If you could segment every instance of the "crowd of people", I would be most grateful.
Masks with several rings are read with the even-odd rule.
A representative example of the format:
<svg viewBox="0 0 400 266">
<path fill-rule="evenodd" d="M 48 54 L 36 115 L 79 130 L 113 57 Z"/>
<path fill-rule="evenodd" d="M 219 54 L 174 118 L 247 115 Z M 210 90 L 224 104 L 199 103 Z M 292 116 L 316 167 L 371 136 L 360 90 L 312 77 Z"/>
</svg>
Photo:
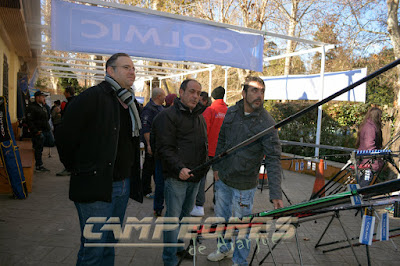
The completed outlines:
<svg viewBox="0 0 400 266">
<path fill-rule="evenodd" d="M 55 101 L 51 109 L 45 104 L 44 95 L 40 90 L 34 94 L 35 101 L 28 106 L 27 122 L 31 132 L 37 171 L 49 171 L 43 166 L 42 153 L 46 139 L 51 139 L 54 133 L 55 142 L 61 161 L 65 168 L 56 175 L 70 175 L 69 198 L 74 202 L 79 218 L 81 233 L 81 243 L 78 255 L 77 265 L 113 265 L 115 253 L 113 246 L 87 247 L 87 243 L 117 243 L 113 231 L 103 231 L 100 239 L 89 239 L 84 236 L 86 221 L 91 217 L 116 217 L 122 224 L 129 197 L 142 204 L 144 198 L 153 199 L 153 209 L 155 217 L 179 218 L 204 215 L 206 174 L 210 170 L 206 167 L 193 172 L 193 169 L 256 134 L 274 125 L 275 121 L 263 107 L 265 88 L 264 80 L 256 76 L 248 76 L 242 86 L 242 99 L 229 108 L 224 101 L 225 89 L 219 85 L 211 93 L 212 101 L 207 92 L 202 91 L 202 84 L 194 79 L 185 79 L 179 87 L 179 97 L 175 94 L 166 94 L 162 88 L 153 88 L 149 102 L 143 108 L 139 105 L 131 88 L 136 78 L 135 67 L 129 55 L 121 52 L 111 56 L 106 63 L 106 76 L 104 81 L 76 96 L 72 87 L 65 88 L 66 102 Z M 265 157 L 269 186 L 269 198 L 275 208 L 283 207 L 281 184 L 281 147 L 277 130 L 273 131 L 243 148 L 236 150 L 211 166 L 214 180 L 214 209 L 216 217 L 223 217 L 227 222 L 231 216 L 241 218 L 252 213 L 253 202 L 258 180 L 260 165 Z M 208 254 L 208 261 L 219 261 L 225 258 L 232 258 L 233 265 L 246 265 L 251 245 L 237 248 L 237 240 L 228 239 L 221 244 L 218 238 L 218 249 Z M 366 149 L 372 147 L 378 148 L 382 146 L 382 133 L 379 134 L 381 112 L 373 109 L 363 124 L 359 134 L 360 148 Z M 177 265 L 179 256 L 190 257 L 185 249 L 174 244 L 183 241 L 178 238 L 179 227 L 169 231 L 164 231 L 163 242 L 167 243 L 162 254 L 164 265 Z M 140 142 L 144 143 L 144 164 L 140 165 Z M 99 231 L 106 221 L 93 224 L 93 232 Z M 50 117 L 54 128 L 52 135 L 48 121 Z M 152 176 L 155 186 L 153 191 L 151 180 Z"/>
</svg>

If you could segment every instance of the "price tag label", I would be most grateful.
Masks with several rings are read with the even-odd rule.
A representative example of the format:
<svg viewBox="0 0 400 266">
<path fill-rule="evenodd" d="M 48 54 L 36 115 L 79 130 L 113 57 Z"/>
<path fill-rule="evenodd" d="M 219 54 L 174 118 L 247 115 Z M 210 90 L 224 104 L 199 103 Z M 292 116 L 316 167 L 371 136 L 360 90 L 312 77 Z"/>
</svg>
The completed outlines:
<svg viewBox="0 0 400 266">
<path fill-rule="evenodd" d="M 389 240 L 389 220 L 388 213 L 386 212 L 381 215 L 378 226 L 377 237 L 380 241 L 385 241 Z"/>
<path fill-rule="evenodd" d="M 359 195 L 355 195 L 350 197 L 351 201 L 351 202 L 353 206 L 360 205 L 362 204 L 362 201 L 360 196 Z M 360 188 L 359 184 L 349 184 L 348 187 L 348 191 L 351 191 L 356 190 Z"/>
<path fill-rule="evenodd" d="M 367 245 L 371 245 L 374 232 L 375 218 L 374 216 L 368 215 L 364 215 L 362 220 L 362 224 L 360 233 L 359 242 L 362 244 Z"/>
</svg>

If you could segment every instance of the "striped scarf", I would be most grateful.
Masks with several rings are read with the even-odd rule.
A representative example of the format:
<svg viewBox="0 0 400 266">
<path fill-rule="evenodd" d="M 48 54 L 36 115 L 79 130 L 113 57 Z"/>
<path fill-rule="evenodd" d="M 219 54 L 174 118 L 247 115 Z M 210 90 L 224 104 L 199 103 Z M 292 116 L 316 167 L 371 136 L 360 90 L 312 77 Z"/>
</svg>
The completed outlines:
<svg viewBox="0 0 400 266">
<path fill-rule="evenodd" d="M 135 97 L 133 90 L 131 88 L 127 89 L 121 87 L 111 76 L 107 75 L 106 74 L 105 79 L 108 83 L 109 83 L 116 93 L 121 104 L 124 108 L 129 108 L 129 113 L 131 118 L 132 124 L 132 135 L 133 137 L 137 137 L 140 135 L 141 123 L 140 117 L 134 101 Z"/>
</svg>

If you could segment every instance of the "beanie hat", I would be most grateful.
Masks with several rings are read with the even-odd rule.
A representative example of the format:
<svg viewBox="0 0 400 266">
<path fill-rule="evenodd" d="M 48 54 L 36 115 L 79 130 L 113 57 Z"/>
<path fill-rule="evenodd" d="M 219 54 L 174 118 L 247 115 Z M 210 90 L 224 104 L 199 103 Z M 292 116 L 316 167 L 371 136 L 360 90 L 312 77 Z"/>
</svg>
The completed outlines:
<svg viewBox="0 0 400 266">
<path fill-rule="evenodd" d="M 220 86 L 216 88 L 212 91 L 211 95 L 215 100 L 219 99 L 223 99 L 225 94 L 225 89 L 221 86 Z"/>
<path fill-rule="evenodd" d="M 166 106 L 170 106 L 173 102 L 174 100 L 177 96 L 176 94 L 168 94 L 165 99 L 166 105 Z"/>
</svg>

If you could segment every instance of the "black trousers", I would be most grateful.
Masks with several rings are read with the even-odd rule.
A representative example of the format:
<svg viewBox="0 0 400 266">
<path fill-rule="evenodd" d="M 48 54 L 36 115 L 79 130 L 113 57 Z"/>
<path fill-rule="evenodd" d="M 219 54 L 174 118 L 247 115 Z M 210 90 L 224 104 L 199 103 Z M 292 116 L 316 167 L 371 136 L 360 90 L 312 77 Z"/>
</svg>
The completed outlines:
<svg viewBox="0 0 400 266">
<path fill-rule="evenodd" d="M 151 182 L 151 177 L 154 175 L 155 171 L 155 163 L 154 156 L 149 154 L 150 153 L 145 152 L 145 158 L 143 166 L 142 175 L 142 184 L 143 194 L 146 195 L 150 193 L 152 193 Z"/>
<path fill-rule="evenodd" d="M 41 133 L 41 134 L 33 136 L 32 139 L 32 146 L 34 150 L 35 162 L 36 167 L 43 166 L 42 155 L 44 144 L 44 138 L 45 140 L 43 133 Z"/>
</svg>

